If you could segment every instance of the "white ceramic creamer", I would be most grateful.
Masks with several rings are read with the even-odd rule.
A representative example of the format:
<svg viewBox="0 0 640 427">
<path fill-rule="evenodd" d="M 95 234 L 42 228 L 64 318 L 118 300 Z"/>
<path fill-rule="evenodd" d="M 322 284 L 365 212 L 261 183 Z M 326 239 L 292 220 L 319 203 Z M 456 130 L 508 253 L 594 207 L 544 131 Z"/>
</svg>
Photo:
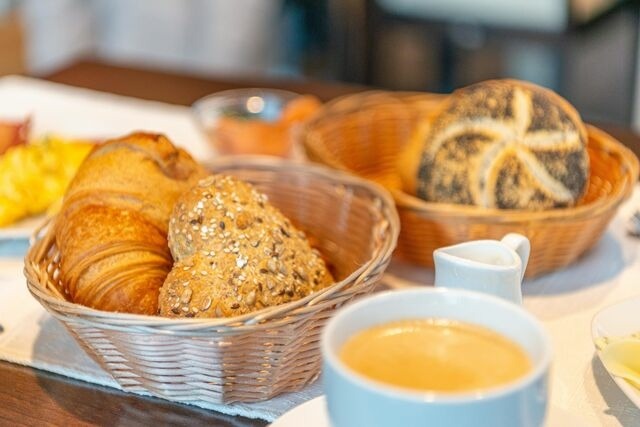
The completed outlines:
<svg viewBox="0 0 640 427">
<path fill-rule="evenodd" d="M 530 253 L 530 242 L 525 236 L 514 233 L 509 233 L 501 240 L 484 240 L 472 241 L 438 249 L 434 251 L 435 271 L 435 286 L 472 290 L 497 296 L 518 304 L 522 304 L 522 295 L 521 286 Z"/>
</svg>

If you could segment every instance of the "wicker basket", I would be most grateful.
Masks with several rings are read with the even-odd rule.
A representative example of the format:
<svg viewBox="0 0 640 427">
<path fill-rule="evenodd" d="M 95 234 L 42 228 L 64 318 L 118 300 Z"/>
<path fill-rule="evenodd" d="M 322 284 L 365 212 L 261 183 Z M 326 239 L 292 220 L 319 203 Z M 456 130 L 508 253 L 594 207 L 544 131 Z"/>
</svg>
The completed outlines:
<svg viewBox="0 0 640 427">
<path fill-rule="evenodd" d="M 175 319 L 99 311 L 66 301 L 56 290 L 60 257 L 51 228 L 46 226 L 36 235 L 25 260 L 25 273 L 29 290 L 48 311 L 62 322 L 92 358 L 114 377 L 124 390 L 147 393 L 174 401 L 220 403 L 260 401 L 287 391 L 298 390 L 315 379 L 320 369 L 319 334 L 326 320 L 338 308 L 352 299 L 370 292 L 381 277 L 395 247 L 399 230 L 399 220 L 391 198 L 381 187 L 358 178 L 317 166 L 302 165 L 270 159 L 244 158 L 211 165 L 214 170 L 237 176 L 255 185 L 298 226 L 307 231 L 316 238 L 320 249 L 335 269 L 338 282 L 324 290 L 297 301 L 228 319 Z"/>
<path fill-rule="evenodd" d="M 426 202 L 401 191 L 401 182 L 396 170 L 396 158 L 412 132 L 417 119 L 426 113 L 442 99 L 442 95 L 413 95 L 373 92 L 366 92 L 361 94 L 346 96 L 328 104 L 308 123 L 302 135 L 302 142 L 309 159 L 373 180 L 387 187 L 393 194 L 402 224 L 397 253 L 410 262 L 433 268 L 432 252 L 437 248 L 473 239 L 490 238 L 497 239 L 509 232 L 523 233 L 531 240 L 532 250 L 526 276 L 532 277 L 564 267 L 575 260 L 597 242 L 622 201 L 629 197 L 638 176 L 638 160 L 633 153 L 612 137 L 592 126 L 588 126 L 591 173 L 588 193 L 576 207 L 538 212 L 486 209 L 477 207 Z"/>
</svg>

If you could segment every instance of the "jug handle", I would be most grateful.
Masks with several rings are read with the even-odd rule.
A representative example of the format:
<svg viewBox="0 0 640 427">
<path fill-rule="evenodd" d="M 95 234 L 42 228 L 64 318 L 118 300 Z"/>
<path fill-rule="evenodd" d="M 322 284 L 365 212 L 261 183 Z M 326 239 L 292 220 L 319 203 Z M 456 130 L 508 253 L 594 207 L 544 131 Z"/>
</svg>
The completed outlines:
<svg viewBox="0 0 640 427">
<path fill-rule="evenodd" d="M 509 247 L 516 252 L 519 257 L 521 261 L 521 281 L 524 277 L 525 272 L 527 266 L 530 253 L 530 242 L 527 237 L 517 233 L 510 233 L 505 235 L 501 241 L 501 242 Z"/>
</svg>

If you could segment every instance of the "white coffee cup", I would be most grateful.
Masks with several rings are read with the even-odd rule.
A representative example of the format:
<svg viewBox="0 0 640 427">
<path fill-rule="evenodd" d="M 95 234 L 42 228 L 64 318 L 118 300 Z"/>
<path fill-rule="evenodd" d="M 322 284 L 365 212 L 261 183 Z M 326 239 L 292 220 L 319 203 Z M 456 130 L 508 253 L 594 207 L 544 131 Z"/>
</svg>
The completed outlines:
<svg viewBox="0 0 640 427">
<path fill-rule="evenodd" d="M 334 427 L 430 426 L 489 427 L 542 426 L 545 417 L 548 395 L 548 376 L 551 357 L 550 340 L 539 322 L 519 306 L 489 295 L 463 290 L 428 288 L 385 292 L 363 299 L 340 310 L 328 323 L 323 332 L 321 345 L 323 356 L 323 384 L 326 395 L 330 418 Z M 339 358 L 339 353 L 346 340 L 355 334 L 371 327 L 393 321 L 419 318 L 445 318 L 484 326 L 512 340 L 524 349 L 532 361 L 532 368 L 530 372 L 513 382 L 483 391 L 449 394 L 413 391 L 374 381 L 348 368 Z"/>
<path fill-rule="evenodd" d="M 435 286 L 472 290 L 482 292 L 503 298 L 518 304 L 522 304 L 522 293 L 521 286 L 530 253 L 530 242 L 525 236 L 515 233 L 509 233 L 501 240 L 476 240 L 434 250 L 435 278 Z"/>
</svg>

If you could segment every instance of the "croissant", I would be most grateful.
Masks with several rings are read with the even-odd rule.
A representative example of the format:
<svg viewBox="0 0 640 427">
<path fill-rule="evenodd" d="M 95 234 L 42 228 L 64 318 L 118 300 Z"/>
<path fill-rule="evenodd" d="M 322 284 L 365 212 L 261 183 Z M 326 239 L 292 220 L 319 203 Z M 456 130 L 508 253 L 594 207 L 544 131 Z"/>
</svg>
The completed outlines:
<svg viewBox="0 0 640 427">
<path fill-rule="evenodd" d="M 206 175 L 206 171 L 184 151 L 173 146 L 167 138 L 161 135 L 144 133 L 135 133 L 125 137 L 109 141 L 95 148 L 80 167 L 66 193 L 54 227 L 56 243 L 61 255 L 60 266 L 61 291 L 73 302 L 101 310 L 145 314 L 157 314 L 159 290 L 172 266 L 172 260 L 166 239 L 170 214 L 177 197 Z"/>
</svg>

